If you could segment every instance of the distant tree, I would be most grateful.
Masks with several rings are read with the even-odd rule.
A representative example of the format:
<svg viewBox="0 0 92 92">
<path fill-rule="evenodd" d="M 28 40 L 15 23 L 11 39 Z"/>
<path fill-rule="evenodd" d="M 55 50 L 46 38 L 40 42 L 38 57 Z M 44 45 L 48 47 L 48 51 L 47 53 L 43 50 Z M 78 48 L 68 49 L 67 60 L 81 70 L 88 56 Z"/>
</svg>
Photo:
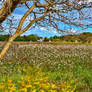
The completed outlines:
<svg viewBox="0 0 92 92">
<path fill-rule="evenodd" d="M 36 41 L 41 38 L 43 37 L 39 37 L 35 35 L 29 35 L 27 36 L 23 35 L 25 36 L 20 36 L 15 39 L 14 41 Z"/>
<path fill-rule="evenodd" d="M 92 34 L 90 32 L 84 32 L 82 33 L 83 35 Z"/>
<path fill-rule="evenodd" d="M 52 37 L 50 37 L 49 40 L 53 41 L 55 39 Z"/>
<path fill-rule="evenodd" d="M 85 34 L 81 34 L 80 33 L 79 38 L 81 42 L 86 42 L 86 40 L 87 36 Z"/>
<path fill-rule="evenodd" d="M 25 41 L 25 40 L 23 36 L 20 36 L 18 37 L 13 41 Z"/>
<path fill-rule="evenodd" d="M 24 35 L 24 39 L 26 39 L 26 35 Z"/>
<path fill-rule="evenodd" d="M 92 43 L 92 37 L 87 37 L 86 40 L 86 42 L 91 43 Z"/>
<path fill-rule="evenodd" d="M 55 35 L 53 38 L 56 39 L 59 37 Z"/>
<path fill-rule="evenodd" d="M 48 37 L 45 37 L 44 40 L 44 42 L 48 42 L 49 41 Z"/>
<path fill-rule="evenodd" d="M 37 36 L 33 36 L 31 40 L 33 41 L 37 41 L 38 39 L 38 37 Z"/>
<path fill-rule="evenodd" d="M 64 40 L 64 36 L 60 36 L 60 40 Z"/>
</svg>

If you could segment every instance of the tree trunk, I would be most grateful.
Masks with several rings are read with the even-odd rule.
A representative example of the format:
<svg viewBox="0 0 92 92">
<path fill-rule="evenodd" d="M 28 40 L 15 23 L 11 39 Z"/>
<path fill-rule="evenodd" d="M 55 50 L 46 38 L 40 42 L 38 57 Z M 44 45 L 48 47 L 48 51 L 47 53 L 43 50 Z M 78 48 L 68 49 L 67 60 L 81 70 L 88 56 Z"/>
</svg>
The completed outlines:
<svg viewBox="0 0 92 92">
<path fill-rule="evenodd" d="M 17 33 L 13 35 L 8 41 L 5 45 L 0 54 L 0 59 L 4 58 L 3 57 L 6 53 L 14 40 L 18 35 Z"/>
</svg>

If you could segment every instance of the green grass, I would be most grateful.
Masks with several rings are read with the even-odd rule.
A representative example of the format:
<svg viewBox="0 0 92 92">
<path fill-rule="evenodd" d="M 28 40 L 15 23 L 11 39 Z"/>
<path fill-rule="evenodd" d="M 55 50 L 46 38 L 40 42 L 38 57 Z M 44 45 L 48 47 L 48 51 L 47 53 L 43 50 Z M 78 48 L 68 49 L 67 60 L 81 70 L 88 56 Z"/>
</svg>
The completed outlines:
<svg viewBox="0 0 92 92">
<path fill-rule="evenodd" d="M 42 72 L 47 73 L 49 72 L 49 81 L 53 82 L 54 83 L 59 84 L 64 82 L 68 82 L 69 81 L 74 80 L 74 82 L 77 86 L 76 91 L 74 92 L 92 92 L 92 45 L 76 44 L 77 45 L 71 44 L 60 44 L 62 45 L 55 44 L 57 45 L 49 44 L 34 44 L 30 45 L 19 45 L 19 47 L 13 46 L 12 47 L 8 52 L 4 58 L 0 62 L 1 62 L 0 65 L 1 70 L 0 73 L 0 81 L 2 80 L 2 76 L 9 76 L 11 79 L 20 80 L 18 76 L 22 76 L 26 74 L 22 71 L 24 67 L 31 66 L 31 68 L 34 64 L 38 67 L 36 68 L 42 68 Z"/>
</svg>

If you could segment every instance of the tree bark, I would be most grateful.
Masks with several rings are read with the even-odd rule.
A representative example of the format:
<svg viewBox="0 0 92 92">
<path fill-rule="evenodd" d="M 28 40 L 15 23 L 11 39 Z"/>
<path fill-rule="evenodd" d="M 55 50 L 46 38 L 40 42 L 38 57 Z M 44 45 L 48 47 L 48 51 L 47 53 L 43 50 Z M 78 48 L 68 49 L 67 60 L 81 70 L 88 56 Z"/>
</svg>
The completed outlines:
<svg viewBox="0 0 92 92">
<path fill-rule="evenodd" d="M 0 59 L 2 59 L 2 58 L 6 53 L 11 45 L 14 39 L 20 35 L 16 33 L 16 34 L 13 35 L 8 41 L 2 50 L 0 54 Z"/>
<path fill-rule="evenodd" d="M 24 1 L 22 0 L 7 0 L 6 1 L 0 10 L 0 24 L 13 12 L 17 6 L 19 4 L 20 4 L 21 1 Z"/>
</svg>

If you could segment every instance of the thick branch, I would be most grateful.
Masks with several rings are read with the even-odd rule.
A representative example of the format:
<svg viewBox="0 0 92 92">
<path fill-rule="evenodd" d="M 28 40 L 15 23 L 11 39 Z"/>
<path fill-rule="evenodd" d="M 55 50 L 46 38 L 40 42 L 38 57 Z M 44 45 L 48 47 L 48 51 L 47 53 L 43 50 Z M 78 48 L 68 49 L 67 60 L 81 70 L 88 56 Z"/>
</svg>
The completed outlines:
<svg viewBox="0 0 92 92">
<path fill-rule="evenodd" d="M 18 4 L 19 4 L 20 0 L 6 0 L 6 1 L 3 6 L 0 10 L 0 23 L 1 23 L 14 11 Z"/>
<path fill-rule="evenodd" d="M 26 18 L 35 7 L 35 5 L 34 5 L 30 8 L 29 9 L 26 13 L 22 18 L 20 22 L 16 32 L 20 31 L 23 24 Z"/>
</svg>

